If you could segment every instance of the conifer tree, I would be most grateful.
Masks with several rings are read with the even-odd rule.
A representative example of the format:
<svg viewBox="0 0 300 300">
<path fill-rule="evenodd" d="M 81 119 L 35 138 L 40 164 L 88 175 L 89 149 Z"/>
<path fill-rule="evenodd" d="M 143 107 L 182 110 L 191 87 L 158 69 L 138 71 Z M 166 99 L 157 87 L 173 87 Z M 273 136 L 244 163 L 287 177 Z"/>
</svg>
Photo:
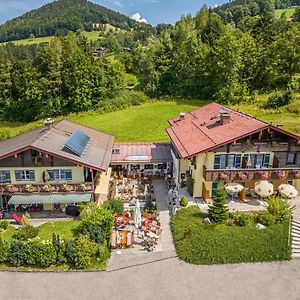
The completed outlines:
<svg viewBox="0 0 300 300">
<path fill-rule="evenodd" d="M 219 188 L 217 191 L 216 195 L 213 200 L 213 204 L 209 207 L 208 212 L 210 220 L 215 223 L 221 223 L 229 218 L 228 209 L 225 203 L 227 196 L 224 188 Z"/>
</svg>

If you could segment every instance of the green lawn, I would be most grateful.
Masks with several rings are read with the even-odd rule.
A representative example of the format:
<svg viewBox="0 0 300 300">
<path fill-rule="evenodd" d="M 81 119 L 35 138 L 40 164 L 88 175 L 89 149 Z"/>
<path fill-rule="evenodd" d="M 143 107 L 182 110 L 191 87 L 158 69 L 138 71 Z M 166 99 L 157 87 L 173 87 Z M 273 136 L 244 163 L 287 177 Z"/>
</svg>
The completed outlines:
<svg viewBox="0 0 300 300">
<path fill-rule="evenodd" d="M 59 235 L 61 239 L 70 240 L 74 238 L 76 229 L 79 226 L 80 222 L 79 220 L 72 220 L 70 221 L 59 221 L 49 222 L 42 225 L 38 227 L 40 230 L 38 237 L 42 240 L 52 240 L 52 237 L 53 233 Z"/>
<path fill-rule="evenodd" d="M 290 260 L 291 256 L 291 250 L 288 244 L 288 224 L 278 224 L 272 225 L 263 230 L 257 230 L 254 224 L 243 227 L 235 226 L 237 225 L 228 226 L 224 224 L 220 225 L 210 225 L 204 224 L 203 217 L 198 207 L 193 206 L 185 209 L 181 209 L 171 221 L 174 242 L 177 253 L 180 259 L 188 263 L 197 264 L 214 264 L 273 261 Z"/>
<path fill-rule="evenodd" d="M 203 102 L 187 101 L 183 102 L 161 101 L 154 101 L 138 106 L 131 107 L 122 110 L 106 113 L 101 113 L 97 111 L 84 112 L 79 114 L 71 114 L 65 118 L 79 123 L 111 134 L 115 136 L 117 141 L 121 142 L 125 141 L 132 142 L 151 142 L 167 141 L 169 140 L 165 130 L 168 126 L 168 119 L 179 115 L 180 112 L 187 112 L 195 109 L 205 103 Z M 238 110 L 252 115 L 255 117 L 267 122 L 271 122 L 274 124 L 283 124 L 284 128 L 293 132 L 300 134 L 300 127 L 299 116 L 295 113 L 290 113 L 284 110 L 265 110 L 259 107 L 259 105 L 239 104 L 232 107 Z M 31 129 L 43 125 L 43 121 L 28 124 L 16 123 L 0 122 L 0 141 L 25 132 Z M 62 118 L 56 118 L 57 121 Z"/>
<path fill-rule="evenodd" d="M 292 17 L 293 13 L 294 15 L 295 9 L 296 8 L 289 8 L 287 9 L 281 9 L 275 10 L 275 16 L 278 18 L 280 18 L 282 14 L 282 13 L 286 12 L 287 19 L 288 18 Z"/>
<path fill-rule="evenodd" d="M 17 45 L 27 45 L 45 43 L 49 43 L 53 36 L 50 36 L 46 37 L 40 37 L 24 39 L 20 40 L 13 41 L 11 42 Z M 91 41 L 96 41 L 98 38 L 99 40 L 99 32 L 95 31 L 91 31 L 93 32 L 84 32 L 84 35 Z M 4 43 L 2 43 L 2 44 L 6 44 Z M 1 46 L 1 43 L 0 44 Z"/>
<path fill-rule="evenodd" d="M 38 237 L 42 240 L 52 240 L 52 234 L 54 233 L 59 235 L 62 239 L 69 240 L 73 239 L 75 236 L 75 232 L 77 227 L 79 226 L 80 222 L 79 220 L 72 220 L 70 221 L 59 221 L 49 222 L 39 226 L 40 231 L 38 235 Z M 0 236 L 5 240 L 6 240 L 10 241 L 15 231 L 15 227 L 10 225 L 7 230 L 3 231 L 5 232 L 0 233 Z"/>
<path fill-rule="evenodd" d="M 201 101 L 197 106 L 195 103 L 189 104 L 178 104 L 175 102 L 152 102 L 154 103 L 149 103 L 138 106 L 127 108 L 128 109 L 102 114 L 98 114 L 97 112 L 85 113 L 68 117 L 69 119 L 79 123 L 111 134 L 115 136 L 117 141 L 121 142 L 125 141 L 134 142 L 168 141 L 169 140 L 165 130 L 168 126 L 168 119 L 176 116 L 181 112 L 187 112 L 192 110 L 201 105 Z"/>
</svg>

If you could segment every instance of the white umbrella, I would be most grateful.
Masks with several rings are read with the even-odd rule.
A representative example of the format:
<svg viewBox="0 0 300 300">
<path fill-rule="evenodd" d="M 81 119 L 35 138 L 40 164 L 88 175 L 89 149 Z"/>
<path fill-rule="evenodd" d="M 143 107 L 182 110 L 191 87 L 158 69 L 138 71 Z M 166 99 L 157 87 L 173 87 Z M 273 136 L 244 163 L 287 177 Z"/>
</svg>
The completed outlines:
<svg viewBox="0 0 300 300">
<path fill-rule="evenodd" d="M 264 198 L 268 197 L 272 195 L 274 190 L 273 188 L 273 184 L 266 180 L 262 180 L 260 181 L 255 183 L 255 191 L 260 197 Z"/>
<path fill-rule="evenodd" d="M 238 183 L 232 182 L 233 183 L 228 183 L 225 185 L 225 189 L 227 193 L 232 194 L 241 192 L 244 188 L 243 185 L 242 185 Z"/>
<path fill-rule="evenodd" d="M 135 226 L 137 229 L 141 227 L 141 212 L 139 200 L 137 198 L 136 202 L 135 213 L 134 218 Z"/>
<path fill-rule="evenodd" d="M 278 189 L 280 194 L 285 197 L 290 198 L 294 198 L 298 196 L 298 192 L 295 187 L 289 184 L 281 184 Z"/>
</svg>

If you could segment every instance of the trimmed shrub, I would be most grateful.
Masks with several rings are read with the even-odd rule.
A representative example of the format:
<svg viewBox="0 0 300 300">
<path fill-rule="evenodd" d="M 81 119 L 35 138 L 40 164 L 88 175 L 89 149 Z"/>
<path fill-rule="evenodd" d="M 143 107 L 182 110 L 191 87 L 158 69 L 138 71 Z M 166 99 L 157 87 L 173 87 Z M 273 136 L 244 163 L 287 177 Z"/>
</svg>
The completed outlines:
<svg viewBox="0 0 300 300">
<path fill-rule="evenodd" d="M 89 224 L 82 228 L 82 231 L 83 235 L 87 235 L 93 241 L 97 243 L 104 243 L 106 240 L 106 233 L 102 228 L 102 227 L 96 224 Z"/>
<path fill-rule="evenodd" d="M 66 250 L 65 244 L 60 238 L 58 234 L 53 233 L 52 238 L 52 243 L 54 250 L 55 248 L 56 256 L 56 262 L 59 264 L 68 262 L 65 254 Z"/>
<path fill-rule="evenodd" d="M 228 209 L 225 203 L 227 196 L 224 188 L 220 188 L 219 190 L 218 188 L 216 195 L 213 200 L 213 204 L 209 207 L 208 211 L 208 215 L 211 221 L 215 223 L 221 223 L 227 220 L 229 216 Z"/>
<path fill-rule="evenodd" d="M 1 220 L 0 223 L 0 232 L 6 230 L 7 229 L 9 225 L 9 221 L 7 220 Z"/>
<path fill-rule="evenodd" d="M 45 243 L 37 241 L 32 241 L 27 244 L 28 249 L 27 250 L 27 258 L 26 262 L 30 265 L 34 265 L 40 267 L 47 267 L 51 265 L 56 263 L 56 252 L 52 244 L 53 243 Z"/>
<path fill-rule="evenodd" d="M 276 220 L 274 216 L 268 212 L 267 211 L 263 211 L 256 214 L 255 219 L 256 222 L 266 226 L 270 226 L 275 224 L 276 222 Z"/>
<path fill-rule="evenodd" d="M 71 240 L 66 243 L 65 255 L 68 263 L 72 265 L 75 265 L 75 240 Z"/>
<path fill-rule="evenodd" d="M 148 199 L 145 203 L 145 205 L 143 209 L 143 211 L 149 213 L 153 213 L 157 211 L 157 208 L 155 204 L 154 205 L 151 199 Z"/>
<path fill-rule="evenodd" d="M 195 182 L 193 178 L 189 176 L 187 179 L 186 184 L 187 190 L 190 195 L 193 195 L 194 186 L 194 182 Z"/>
<path fill-rule="evenodd" d="M 19 266 L 24 265 L 27 263 L 28 255 L 28 245 L 25 243 L 21 241 L 17 240 L 12 240 L 10 245 L 9 254 L 9 262 L 16 266 Z"/>
<path fill-rule="evenodd" d="M 115 219 L 111 211 L 104 206 L 100 206 L 96 203 L 91 203 L 82 211 L 81 216 L 81 231 L 83 232 L 84 230 L 89 231 L 89 229 L 93 226 L 95 226 L 101 229 L 104 235 L 106 240 L 109 238 Z"/>
<path fill-rule="evenodd" d="M 251 215 L 244 213 L 236 213 L 233 215 L 234 223 L 237 225 L 243 227 L 243 226 L 247 226 L 251 224 L 253 219 Z"/>
<path fill-rule="evenodd" d="M 180 200 L 180 204 L 182 207 L 186 207 L 188 205 L 188 201 L 186 197 L 182 197 Z"/>
<path fill-rule="evenodd" d="M 0 262 L 4 262 L 8 261 L 9 257 L 9 249 L 10 247 L 9 242 L 6 241 L 1 238 L 1 235 L 0 238 Z"/>
<path fill-rule="evenodd" d="M 97 248 L 96 254 L 97 260 L 101 261 L 102 262 L 107 261 L 110 257 L 110 253 L 107 246 L 105 245 L 100 245 L 102 244 L 98 245 L 98 250 Z"/>
<path fill-rule="evenodd" d="M 13 234 L 13 237 L 14 239 L 26 241 L 26 240 L 36 238 L 39 233 L 39 228 L 30 226 L 26 226 L 19 229 Z"/>
<path fill-rule="evenodd" d="M 283 222 L 286 220 L 288 220 L 291 214 L 291 209 L 289 204 L 287 200 L 274 196 L 272 197 L 270 197 L 268 201 L 268 205 L 267 209 L 270 214 L 274 216 L 276 222 L 282 223 Z"/>
<path fill-rule="evenodd" d="M 75 267 L 78 269 L 87 269 L 91 267 L 96 257 L 97 250 L 99 249 L 97 244 L 96 243 L 91 241 L 88 237 L 84 235 L 80 235 L 75 241 Z"/>
<path fill-rule="evenodd" d="M 105 207 L 110 210 L 111 210 L 113 214 L 116 213 L 119 215 L 123 215 L 124 211 L 124 205 L 123 201 L 117 198 L 114 199 L 109 201 L 105 201 L 103 204 L 103 207 Z"/>
</svg>

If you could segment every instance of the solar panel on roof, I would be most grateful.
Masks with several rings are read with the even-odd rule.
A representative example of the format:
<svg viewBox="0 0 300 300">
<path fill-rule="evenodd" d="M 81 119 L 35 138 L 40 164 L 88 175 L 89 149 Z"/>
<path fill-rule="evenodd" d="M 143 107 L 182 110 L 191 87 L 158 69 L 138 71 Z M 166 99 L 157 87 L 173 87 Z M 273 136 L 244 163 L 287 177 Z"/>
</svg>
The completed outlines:
<svg viewBox="0 0 300 300">
<path fill-rule="evenodd" d="M 81 156 L 91 138 L 79 130 L 78 130 L 74 132 L 66 143 L 65 145 L 68 149 L 74 153 L 79 156 Z"/>
</svg>

